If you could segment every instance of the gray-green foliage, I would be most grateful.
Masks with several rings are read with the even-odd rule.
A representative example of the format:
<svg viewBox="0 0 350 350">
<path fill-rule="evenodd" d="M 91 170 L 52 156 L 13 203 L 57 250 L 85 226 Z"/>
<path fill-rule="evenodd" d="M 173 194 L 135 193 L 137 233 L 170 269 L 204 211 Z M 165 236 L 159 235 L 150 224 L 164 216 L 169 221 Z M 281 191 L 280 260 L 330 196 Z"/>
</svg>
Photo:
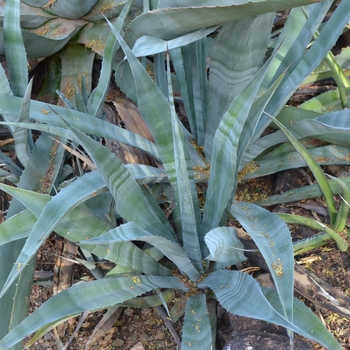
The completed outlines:
<svg viewBox="0 0 350 350">
<path fill-rule="evenodd" d="M 270 120 L 263 111 L 276 117 L 289 97 L 325 56 L 345 26 L 350 8 L 349 2 L 344 0 L 323 29 L 318 28 L 333 1 L 325 1 L 292 11 L 270 57 L 266 57 L 274 14 L 264 13 L 283 8 L 287 2 L 293 6 L 306 5 L 311 1 L 217 1 L 212 7 L 205 1 L 190 1 L 184 9 L 182 1 L 162 0 L 151 4 L 159 10 L 146 12 L 133 21 L 122 38 L 123 20 L 117 20 L 112 26 L 113 36 L 109 36 L 104 58 L 103 78 L 87 101 L 87 111 L 92 115 L 28 100 L 27 82 L 18 80 L 19 88 L 12 97 L 6 77 L 1 71 L 1 89 L 0 107 L 6 124 L 14 130 L 38 129 L 43 132 L 31 154 L 27 152 L 27 133 L 16 133 L 18 157 L 27 163 L 17 189 L 2 185 L 14 198 L 8 218 L 0 227 L 0 242 L 4 248 L 16 247 L 1 274 L 1 305 L 12 304 L 16 289 L 27 292 L 16 280 L 25 275 L 38 250 L 52 230 L 80 245 L 83 249 L 117 264 L 116 269 L 99 281 L 78 284 L 52 298 L 18 325 L 1 327 L 0 349 L 14 348 L 25 337 L 43 327 L 40 334 L 57 323 L 87 310 L 92 311 L 139 300 L 144 293 L 163 288 L 187 292 L 192 285 L 192 292 L 186 303 L 182 344 L 183 349 L 210 349 L 214 346 L 206 298 L 214 296 L 230 312 L 280 324 L 333 350 L 342 348 L 312 312 L 293 298 L 293 248 L 289 230 L 282 219 L 254 204 L 233 201 L 239 171 L 275 143 L 259 137 Z M 155 140 L 154 144 L 123 129 L 113 126 L 98 118 L 109 81 L 115 52 L 120 45 L 127 58 L 116 66 L 116 79 L 125 92 L 135 101 Z M 244 273 L 224 269 L 243 260 L 242 247 L 235 229 L 227 226 L 228 214 L 234 216 L 254 240 L 266 260 L 277 290 L 263 290 L 252 277 Z M 62 182 L 63 150 L 48 134 L 55 134 L 62 141 L 70 139 L 84 148 L 99 169 L 76 179 L 55 195 L 50 189 Z M 124 165 L 112 152 L 85 134 L 111 138 L 145 150 L 161 162 L 164 170 L 140 165 Z M 165 70 L 163 52 L 168 46 L 193 135 L 184 129 L 175 112 L 170 72 Z M 205 146 L 206 157 L 211 166 L 204 211 L 200 208 L 196 187 L 201 170 L 194 172 L 193 165 L 205 167 L 205 162 L 190 142 L 193 137 Z M 314 135 L 316 126 L 320 133 L 348 132 L 349 116 L 345 115 L 341 122 L 321 116 L 303 124 L 305 136 Z M 155 62 L 158 87 L 133 52 L 159 55 Z M 173 203 L 174 229 L 159 205 L 159 193 L 169 193 L 167 200 Z M 49 186 L 38 193 L 37 183 L 27 183 L 31 175 L 39 181 L 54 162 L 55 173 L 45 183 Z M 125 223 L 116 227 L 104 218 L 113 204 Z M 202 28 L 222 26 L 216 37 L 210 39 Z M 50 141 L 57 153 L 40 151 L 40 145 Z M 18 14 L 19 2 L 7 0 L 8 10 Z M 310 49 L 304 50 L 316 29 L 321 32 Z M 212 58 L 208 83 L 206 77 L 206 56 Z M 14 55 L 10 35 L 5 54 Z M 20 46 L 18 23 L 14 23 L 16 43 Z M 128 1 L 121 18 L 125 18 L 132 1 Z M 133 241 L 146 242 L 144 248 L 135 245 Z M 286 142 L 285 136 L 280 133 L 277 142 Z M 16 312 L 2 312 L 11 318 Z M 24 77 L 10 76 L 12 82 Z M 159 18 L 171 20 L 172 26 Z M 274 159 L 267 159 L 266 163 L 272 164 Z M 22 55 L 20 61 L 23 66 L 25 59 Z M 302 11 L 310 16 L 300 16 Z"/>
</svg>

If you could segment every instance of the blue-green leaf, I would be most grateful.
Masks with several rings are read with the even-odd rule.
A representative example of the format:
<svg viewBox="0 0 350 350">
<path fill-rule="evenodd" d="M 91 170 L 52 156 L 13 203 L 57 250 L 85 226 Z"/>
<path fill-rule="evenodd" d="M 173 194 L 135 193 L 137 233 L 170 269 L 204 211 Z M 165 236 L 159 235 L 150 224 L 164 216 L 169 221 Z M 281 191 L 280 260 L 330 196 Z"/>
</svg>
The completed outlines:
<svg viewBox="0 0 350 350">
<path fill-rule="evenodd" d="M 231 227 L 218 227 L 209 231 L 205 236 L 205 242 L 209 250 L 210 255 L 207 259 L 223 263 L 227 261 L 230 265 L 234 265 L 247 259 L 244 254 L 244 247 L 242 243 L 238 238 L 238 234 L 235 228 Z"/>
<path fill-rule="evenodd" d="M 213 344 L 213 340 L 211 334 L 211 329 L 208 312 L 206 304 L 206 298 L 205 294 L 199 294 L 188 298 L 186 305 L 185 317 L 184 318 L 184 323 L 182 331 L 182 339 L 181 348 L 186 350 L 190 349 L 197 350 L 211 350 L 215 344 Z"/>
<path fill-rule="evenodd" d="M 0 349 L 4 350 L 20 341 L 43 326 L 65 318 L 69 316 L 73 317 L 86 310 L 94 311 L 115 305 L 136 297 L 157 288 L 172 288 L 179 289 L 184 291 L 188 290 L 177 277 L 137 276 L 132 276 L 128 277 L 110 278 L 89 282 L 87 283 L 83 282 L 63 291 L 51 298 L 23 321 L 11 332 L 0 341 Z"/>
<path fill-rule="evenodd" d="M 132 241 L 134 240 L 147 242 L 161 251 L 166 256 L 178 267 L 180 271 L 188 275 L 190 279 L 196 281 L 200 276 L 198 271 L 196 270 L 188 256 L 186 255 L 181 246 L 163 237 L 156 235 L 150 231 L 146 231 L 131 222 L 126 224 L 119 226 L 100 236 L 94 239 L 81 241 L 80 244 L 86 247 L 90 244 L 96 244 L 118 242 Z"/>
<path fill-rule="evenodd" d="M 230 213 L 235 216 L 257 245 L 265 260 L 269 268 L 279 294 L 283 310 L 283 316 L 291 321 L 293 318 L 292 314 L 293 304 L 294 282 L 294 259 L 292 241 L 290 232 L 285 222 L 276 215 L 254 204 L 242 202 L 234 202 L 230 209 Z"/>
</svg>

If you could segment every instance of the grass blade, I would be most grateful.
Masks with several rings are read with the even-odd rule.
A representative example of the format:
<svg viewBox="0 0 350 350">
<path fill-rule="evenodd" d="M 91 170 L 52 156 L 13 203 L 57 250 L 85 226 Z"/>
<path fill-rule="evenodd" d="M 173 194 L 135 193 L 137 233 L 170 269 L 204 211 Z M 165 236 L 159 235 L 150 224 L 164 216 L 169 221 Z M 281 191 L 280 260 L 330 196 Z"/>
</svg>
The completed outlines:
<svg viewBox="0 0 350 350">
<path fill-rule="evenodd" d="M 334 201 L 333 194 L 325 175 L 319 165 L 306 149 L 289 131 L 284 125 L 274 118 L 270 116 L 282 131 L 283 131 L 295 148 L 300 154 L 308 165 L 321 189 L 324 196 L 329 214 L 331 225 L 335 223 L 337 212 Z"/>
</svg>

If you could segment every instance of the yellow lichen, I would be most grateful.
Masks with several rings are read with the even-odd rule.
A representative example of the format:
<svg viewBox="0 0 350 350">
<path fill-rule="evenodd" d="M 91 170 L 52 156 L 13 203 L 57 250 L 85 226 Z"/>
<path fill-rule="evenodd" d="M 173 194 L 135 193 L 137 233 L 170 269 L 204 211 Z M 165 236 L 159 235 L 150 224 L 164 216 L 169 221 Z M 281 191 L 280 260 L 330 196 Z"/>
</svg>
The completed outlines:
<svg viewBox="0 0 350 350">
<path fill-rule="evenodd" d="M 271 266 L 274 271 L 278 277 L 283 277 L 284 273 L 283 268 L 283 263 L 282 263 L 280 258 L 278 258 L 275 262 L 271 264 Z"/>
<path fill-rule="evenodd" d="M 101 8 L 100 10 L 102 14 L 103 13 L 112 9 L 113 7 L 113 3 L 111 2 L 107 3 L 105 3 Z"/>
<path fill-rule="evenodd" d="M 93 50 L 91 51 L 99 52 L 103 51 L 105 47 L 105 41 L 104 43 L 101 37 L 97 40 L 93 39 L 89 42 L 86 44 L 86 48 Z"/>
<path fill-rule="evenodd" d="M 258 166 L 256 165 L 254 161 L 253 161 L 249 163 L 239 172 L 238 177 L 238 181 L 240 182 L 248 175 L 254 173 L 257 169 L 258 171 Z"/>
<path fill-rule="evenodd" d="M 56 1 L 57 0 L 49 0 L 47 4 L 43 6 L 42 7 L 42 8 L 47 9 L 51 7 Z"/>
</svg>

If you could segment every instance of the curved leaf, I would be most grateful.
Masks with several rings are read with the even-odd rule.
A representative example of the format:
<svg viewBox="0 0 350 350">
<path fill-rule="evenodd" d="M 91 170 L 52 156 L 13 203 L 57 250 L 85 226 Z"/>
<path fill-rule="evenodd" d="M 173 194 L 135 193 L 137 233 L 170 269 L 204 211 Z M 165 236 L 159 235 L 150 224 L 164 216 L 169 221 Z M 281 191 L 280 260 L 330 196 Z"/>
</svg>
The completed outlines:
<svg viewBox="0 0 350 350">
<path fill-rule="evenodd" d="M 205 37 L 215 31 L 217 27 L 209 28 L 202 29 L 193 33 L 187 34 L 172 40 L 167 41 L 163 40 L 158 37 L 150 36 L 145 35 L 139 38 L 135 43 L 132 50 L 133 54 L 137 57 L 146 56 L 164 52 L 183 46 L 190 44 Z"/>
<path fill-rule="evenodd" d="M 90 114 L 97 117 L 100 115 L 107 93 L 112 72 L 112 66 L 114 58 L 116 52 L 119 47 L 119 44 L 116 39 L 112 31 L 108 35 L 103 53 L 103 57 L 99 80 L 97 86 L 93 92 L 90 96 L 88 101 Z M 120 33 L 125 23 L 125 20 L 130 8 L 132 1 L 129 1 L 124 7 L 121 13 L 118 17 L 114 24 L 115 29 Z"/>
<path fill-rule="evenodd" d="M 109 208 L 104 208 L 105 204 L 110 205 L 110 200 L 103 194 L 92 198 L 103 197 L 102 204 L 97 200 L 98 209 L 103 211 L 102 217 L 91 203 L 91 199 L 83 203 L 77 207 L 69 211 L 63 216 L 55 227 L 55 231 L 62 236 L 73 242 L 76 242 L 83 239 L 90 239 L 98 236 L 112 229 L 112 224 L 105 219 L 104 215 L 108 212 Z M 47 195 L 47 199 L 34 198 L 38 194 L 31 191 L 32 200 L 28 205 L 31 210 L 27 209 L 9 218 L 0 225 L 0 245 L 23 238 L 27 238 L 36 222 L 38 217 L 45 206 L 51 198 Z M 35 211 L 35 215 L 30 211 Z M 16 198 L 20 200 L 17 194 Z M 34 210 L 34 205 L 37 208 Z M 42 194 L 39 196 L 46 196 Z"/>
<path fill-rule="evenodd" d="M 0 188 L 15 198 L 20 202 L 27 208 L 38 218 L 46 204 L 53 198 L 49 195 L 45 194 L 14 187 L 4 184 L 0 183 Z"/>
<path fill-rule="evenodd" d="M 56 0 L 48 5 L 46 5 L 48 12 L 60 17 L 71 19 L 79 19 L 90 12 L 99 0 L 72 0 L 68 1 L 64 0 Z"/>
<path fill-rule="evenodd" d="M 98 191 L 106 191 L 105 183 L 102 180 L 98 172 L 91 172 L 78 179 L 69 186 L 65 188 L 60 192 L 46 205 L 33 228 L 5 283 L 2 289 L 0 296 L 2 296 L 11 285 L 37 251 L 54 228 L 63 215 L 69 210 L 91 197 L 97 194 Z M 72 193 L 74 193 L 74 197 L 72 197 Z"/>
<path fill-rule="evenodd" d="M 156 201 L 150 196 L 146 196 L 138 184 L 131 176 L 127 169 L 120 159 L 99 143 L 93 140 L 73 127 L 69 127 L 72 131 L 79 142 L 87 151 L 97 166 L 102 177 L 113 196 L 116 202 L 118 214 L 127 221 L 136 223 L 139 227 L 153 231 L 159 235 L 176 241 L 172 228 L 166 217 Z"/>
<path fill-rule="evenodd" d="M 296 298 L 294 298 L 293 307 L 293 323 L 297 329 L 302 330 L 307 338 L 312 339 L 330 349 L 339 350 L 343 349 L 340 344 L 336 341 L 326 327 L 321 323 L 319 319 L 312 311 Z M 275 290 L 265 288 L 261 288 L 264 295 L 271 304 L 277 311 L 281 310 L 277 293 Z M 296 332 L 301 333 L 296 330 Z"/>
<path fill-rule="evenodd" d="M 94 239 L 80 241 L 80 245 L 86 246 L 92 244 L 96 244 L 118 242 L 133 241 L 133 240 L 146 242 L 152 245 L 158 249 L 174 263 L 179 269 L 179 270 L 188 275 L 191 280 L 196 281 L 200 277 L 199 273 L 195 268 L 189 258 L 184 252 L 181 246 L 161 236 L 156 235 L 142 229 L 132 222 L 119 226 L 100 236 Z"/>
<path fill-rule="evenodd" d="M 82 247 L 92 253 L 99 257 L 115 263 L 131 270 L 138 271 L 147 275 L 163 276 L 167 276 L 171 275 L 171 271 L 160 264 L 145 251 L 137 247 L 134 243 L 129 241 L 119 242 L 113 241 L 107 244 L 87 245 L 81 244 Z"/>
<path fill-rule="evenodd" d="M 248 274 L 236 271 L 221 270 L 213 272 L 198 285 L 199 289 L 208 287 L 212 289 L 217 299 L 225 309 L 234 314 L 263 320 L 280 325 L 318 342 L 330 349 L 341 350 L 342 348 L 329 332 L 315 316 L 311 317 L 306 307 L 301 307 L 298 303 L 298 307 L 293 314 L 297 320 L 294 324 L 292 320 L 289 321 L 282 316 L 284 309 L 279 302 L 279 295 L 273 294 L 273 305 L 269 304 L 272 298 L 266 298 L 257 282 Z M 304 319 L 304 311 L 307 315 L 307 322 L 310 322 L 306 327 Z M 276 309 L 282 312 L 280 314 Z"/>
<path fill-rule="evenodd" d="M 292 152 L 278 152 L 279 148 L 264 157 L 253 162 L 257 168 L 256 170 L 246 175 L 244 179 L 255 178 L 272 174 L 288 169 L 293 169 L 306 166 L 308 165 L 304 158 L 296 151 Z M 310 149 L 307 149 L 308 153 L 316 160 L 319 165 L 349 164 L 349 158 L 350 156 L 349 147 L 338 146 L 334 145 L 330 145 L 328 146 L 323 146 Z"/>
<path fill-rule="evenodd" d="M 137 39 L 144 35 L 149 35 L 158 37 L 165 40 L 169 40 L 203 28 L 217 26 L 226 22 L 254 16 L 265 13 L 274 12 L 278 10 L 310 4 L 313 0 L 295 0 L 291 1 L 273 0 L 262 0 L 249 3 L 249 0 L 225 0 L 213 2 L 211 1 L 195 1 L 189 2 L 185 0 L 182 7 L 170 8 L 168 7 L 177 6 L 176 2 L 160 3 L 161 8 L 144 13 L 132 21 L 125 36 L 125 41 L 132 46 Z"/>
<path fill-rule="evenodd" d="M 287 126 L 288 131 L 292 133 L 296 139 L 299 139 L 311 136 L 325 135 L 333 133 L 335 135 L 341 133 L 345 134 L 350 132 L 350 117 L 348 112 L 345 110 L 331 113 L 312 119 L 302 120 Z M 242 163 L 246 164 L 253 160 L 255 157 L 270 147 L 280 143 L 288 141 L 288 138 L 281 129 L 256 141 L 249 146 L 242 159 Z"/>
<path fill-rule="evenodd" d="M 37 101 L 31 100 L 31 118 L 40 122 L 50 124 L 47 126 L 41 126 L 38 124 L 30 126 L 31 128 L 50 132 L 57 134 L 56 129 L 49 130 L 52 127 L 67 127 L 59 116 L 60 116 L 69 120 L 71 125 L 83 132 L 101 137 L 105 137 L 114 140 L 133 146 L 137 147 L 147 152 L 156 158 L 159 159 L 157 148 L 152 142 L 140 136 L 125 129 L 123 129 L 105 121 L 83 113 Z M 2 112 L 14 115 L 19 115 L 21 105 L 23 100 L 17 97 L 5 95 L 5 97 L 0 96 L 0 108 Z M 62 135 L 67 135 L 66 132 Z"/>
<path fill-rule="evenodd" d="M 234 202 L 230 209 L 230 213 L 235 216 L 257 245 L 265 260 L 269 268 L 281 301 L 284 317 L 291 321 L 293 318 L 292 314 L 294 286 L 294 261 L 292 241 L 290 232 L 284 221 L 274 214 L 254 204 L 241 202 Z"/>
<path fill-rule="evenodd" d="M 302 59 L 296 61 L 297 65 L 293 71 L 287 74 L 284 81 L 269 103 L 266 109 L 267 113 L 274 116 L 281 110 L 289 98 L 303 81 L 321 61 L 331 49 L 334 44 L 346 25 L 348 18 L 348 14 L 350 11 L 350 2 L 345 1 L 341 1 L 329 20 L 323 28 L 320 34 L 309 49 L 305 51 L 305 46 L 302 42 L 302 49 L 305 53 Z M 319 7 L 314 9 L 318 13 L 319 21 L 323 19 L 329 6 L 331 5 L 332 1 L 328 0 L 319 4 Z M 270 121 L 267 116 L 263 116 L 260 121 L 257 129 L 260 132 L 255 136 L 259 137 Z M 310 31 L 309 27 L 306 31 Z"/>
<path fill-rule="evenodd" d="M 211 230 L 205 235 L 205 242 L 209 250 L 210 255 L 207 259 L 219 262 L 229 262 L 232 266 L 247 259 L 244 254 L 244 247 L 242 243 L 238 238 L 238 234 L 235 228 L 231 227 L 218 227 Z"/>
<path fill-rule="evenodd" d="M 337 209 L 336 211 L 335 203 L 331 189 L 328 183 L 325 175 L 319 164 L 317 162 L 306 149 L 288 130 L 284 125 L 275 119 L 274 120 L 278 126 L 286 135 L 297 151 L 303 158 L 309 167 L 313 174 L 320 187 L 323 194 L 326 202 L 331 224 L 332 225 L 334 224 L 336 217 Z"/>
<path fill-rule="evenodd" d="M 20 341 L 43 326 L 70 316 L 71 317 L 75 316 L 86 310 L 94 311 L 106 308 L 113 305 L 118 304 L 143 294 L 157 288 L 172 288 L 179 289 L 184 291 L 188 290 L 177 277 L 136 276 L 129 277 L 109 278 L 85 283 L 83 282 L 63 291 L 51 298 L 30 315 L 20 324 L 0 341 L 0 349 L 4 350 Z"/>
<path fill-rule="evenodd" d="M 266 199 L 258 201 L 255 204 L 262 206 L 268 206 L 277 204 L 282 203 L 286 203 L 303 200 L 303 199 L 319 197 L 323 194 L 322 193 L 318 185 L 319 184 L 315 184 L 296 189 L 291 190 L 279 195 L 275 195 L 271 196 Z M 338 185 L 332 180 L 328 180 L 331 187 L 333 193 L 336 194 L 342 193 Z M 350 188 L 350 177 L 339 178 Z"/>
</svg>

